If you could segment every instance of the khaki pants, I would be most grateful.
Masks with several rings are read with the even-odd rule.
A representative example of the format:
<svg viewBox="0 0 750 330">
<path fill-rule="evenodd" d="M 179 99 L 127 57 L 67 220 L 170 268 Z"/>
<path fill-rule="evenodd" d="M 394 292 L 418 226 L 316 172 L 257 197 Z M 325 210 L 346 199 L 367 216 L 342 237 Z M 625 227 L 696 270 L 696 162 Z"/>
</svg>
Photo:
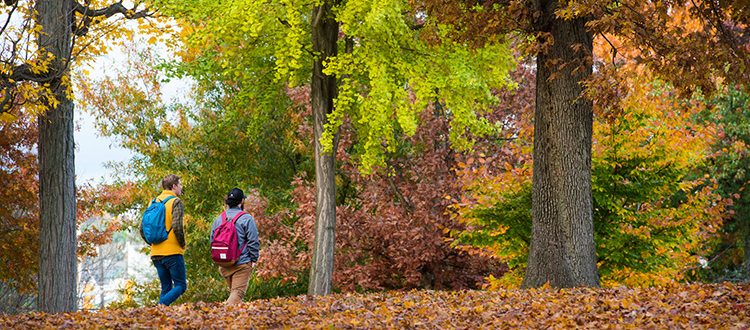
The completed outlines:
<svg viewBox="0 0 750 330">
<path fill-rule="evenodd" d="M 220 274 L 224 277 L 230 289 L 230 295 L 225 303 L 230 304 L 234 304 L 241 303 L 246 292 L 249 280 L 254 270 L 254 263 L 250 262 L 244 264 L 227 267 L 219 267 Z"/>
</svg>

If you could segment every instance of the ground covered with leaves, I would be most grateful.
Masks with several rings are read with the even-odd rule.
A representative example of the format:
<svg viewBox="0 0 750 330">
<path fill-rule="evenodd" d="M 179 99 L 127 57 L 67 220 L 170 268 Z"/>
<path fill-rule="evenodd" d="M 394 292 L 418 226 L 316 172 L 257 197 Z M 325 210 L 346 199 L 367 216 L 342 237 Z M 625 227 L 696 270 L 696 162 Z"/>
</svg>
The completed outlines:
<svg viewBox="0 0 750 330">
<path fill-rule="evenodd" d="M 162 329 L 227 329 L 231 328 L 280 329 L 290 328 L 361 329 L 411 328 L 418 329 L 467 329 L 484 328 L 517 329 L 746 329 L 750 326 L 750 284 L 724 284 L 710 285 L 686 285 L 640 289 L 615 288 L 605 289 L 580 288 L 561 290 L 548 289 L 489 291 L 418 291 L 365 294 L 341 294 L 322 297 L 303 296 L 254 301 L 235 306 L 226 306 L 215 303 L 200 303 L 172 306 L 55 314 L 34 313 L 0 317 L 0 327 L 12 329 Z"/>
</svg>

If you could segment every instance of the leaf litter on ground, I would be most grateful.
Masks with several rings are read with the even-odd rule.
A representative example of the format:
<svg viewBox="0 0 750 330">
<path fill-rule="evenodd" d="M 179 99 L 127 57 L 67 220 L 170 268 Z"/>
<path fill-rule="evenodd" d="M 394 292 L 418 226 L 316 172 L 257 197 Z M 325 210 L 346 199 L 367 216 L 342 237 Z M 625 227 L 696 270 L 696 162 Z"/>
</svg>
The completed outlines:
<svg viewBox="0 0 750 330">
<path fill-rule="evenodd" d="M 26 314 L 0 316 L 0 328 L 17 329 L 318 329 L 603 329 L 748 329 L 750 325 L 750 284 L 691 284 L 646 288 L 593 288 L 508 290 L 492 291 L 432 291 L 428 290 L 394 291 L 367 294 L 349 293 L 318 297 L 305 295 L 247 302 L 239 305 L 229 306 L 218 303 L 192 303 L 168 307 L 164 306 L 53 314 L 35 312 Z"/>
</svg>

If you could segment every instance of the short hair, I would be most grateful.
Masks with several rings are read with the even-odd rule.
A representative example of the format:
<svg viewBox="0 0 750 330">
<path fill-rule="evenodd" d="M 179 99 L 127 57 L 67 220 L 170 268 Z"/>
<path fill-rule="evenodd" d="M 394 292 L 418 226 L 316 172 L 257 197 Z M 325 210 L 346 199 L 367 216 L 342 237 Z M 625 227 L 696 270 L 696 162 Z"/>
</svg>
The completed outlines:
<svg viewBox="0 0 750 330">
<path fill-rule="evenodd" d="M 179 176 L 175 174 L 169 174 L 164 177 L 162 181 L 162 187 L 166 190 L 170 190 L 172 189 L 174 185 L 178 184 L 180 180 Z"/>
<path fill-rule="evenodd" d="M 241 204 L 242 202 L 241 200 L 229 199 L 225 196 L 224 198 L 225 202 L 226 205 L 230 207 L 234 207 Z"/>
</svg>

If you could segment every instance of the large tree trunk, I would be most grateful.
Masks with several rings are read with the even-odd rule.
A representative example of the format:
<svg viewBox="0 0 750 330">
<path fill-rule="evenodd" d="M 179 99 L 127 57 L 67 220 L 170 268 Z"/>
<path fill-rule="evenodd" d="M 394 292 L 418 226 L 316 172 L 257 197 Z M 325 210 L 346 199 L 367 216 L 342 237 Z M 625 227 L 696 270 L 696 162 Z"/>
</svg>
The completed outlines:
<svg viewBox="0 0 750 330">
<path fill-rule="evenodd" d="M 316 213 L 315 236 L 308 294 L 313 295 L 329 295 L 332 291 L 335 243 L 336 202 L 334 155 L 335 151 L 335 140 L 333 151 L 324 154 L 320 139 L 325 129 L 325 125 L 328 121 L 327 116 L 333 109 L 333 101 L 337 92 L 336 78 L 323 74 L 324 62 L 328 57 L 336 56 L 339 26 L 331 10 L 333 6 L 332 1 L 327 1 L 313 9 L 312 39 L 313 51 L 318 55 L 315 60 L 312 74 L 311 93 L 315 150 L 316 186 Z"/>
<path fill-rule="evenodd" d="M 546 283 L 556 288 L 584 285 L 595 287 L 600 285 L 596 260 L 592 208 L 591 175 L 591 153 L 593 118 L 592 103 L 583 95 L 581 82 L 591 75 L 591 65 L 592 35 L 585 30 L 585 19 L 563 20 L 553 17 L 557 0 L 542 1 L 542 22 L 547 22 L 545 32 L 551 33 L 552 40 L 547 40 L 548 51 L 537 56 L 536 102 L 534 128 L 532 232 L 528 264 L 522 287 L 526 288 L 542 286 Z"/>
<path fill-rule="evenodd" d="M 71 54 L 71 31 L 72 3 L 68 0 L 38 0 L 36 6 L 38 14 L 38 22 L 43 28 L 38 37 L 39 48 L 51 53 L 54 57 L 52 69 L 56 78 L 50 82 L 58 106 L 52 106 L 52 100 L 45 100 L 48 110 L 38 118 L 39 122 L 38 158 L 39 162 L 40 226 L 38 288 L 38 310 L 49 313 L 70 312 L 77 310 L 76 294 L 77 268 L 76 249 L 77 245 L 76 228 L 76 207 L 74 153 L 74 104 L 66 95 L 67 86 L 62 85 L 63 77 L 69 78 L 68 61 Z"/>
</svg>

